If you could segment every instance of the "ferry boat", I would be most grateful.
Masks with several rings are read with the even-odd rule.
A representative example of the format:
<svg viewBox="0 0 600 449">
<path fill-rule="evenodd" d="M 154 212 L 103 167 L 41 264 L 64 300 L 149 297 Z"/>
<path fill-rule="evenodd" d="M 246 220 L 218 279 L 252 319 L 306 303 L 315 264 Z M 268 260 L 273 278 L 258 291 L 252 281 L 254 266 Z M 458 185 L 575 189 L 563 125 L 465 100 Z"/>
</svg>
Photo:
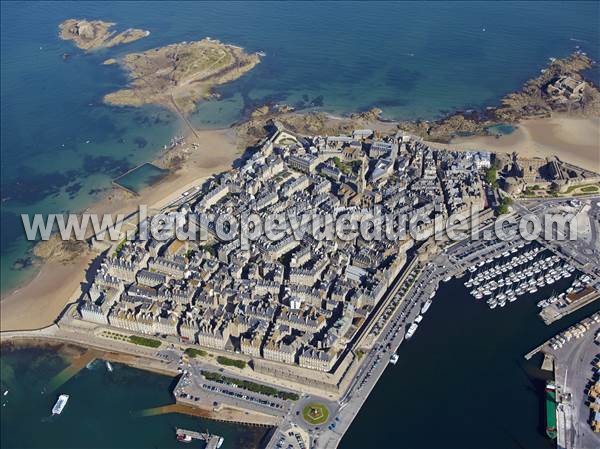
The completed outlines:
<svg viewBox="0 0 600 449">
<path fill-rule="evenodd" d="M 59 415 L 61 414 L 69 399 L 69 395 L 63 394 L 61 394 L 52 409 L 52 415 Z"/>
<path fill-rule="evenodd" d="M 400 357 L 396 354 L 393 354 L 390 359 L 390 364 L 395 365 L 397 362 L 399 358 Z"/>
<path fill-rule="evenodd" d="M 556 439 L 557 435 L 556 420 L 556 388 L 553 382 L 547 382 L 545 390 L 546 414 L 546 433 L 548 437 L 552 439 Z"/>
</svg>

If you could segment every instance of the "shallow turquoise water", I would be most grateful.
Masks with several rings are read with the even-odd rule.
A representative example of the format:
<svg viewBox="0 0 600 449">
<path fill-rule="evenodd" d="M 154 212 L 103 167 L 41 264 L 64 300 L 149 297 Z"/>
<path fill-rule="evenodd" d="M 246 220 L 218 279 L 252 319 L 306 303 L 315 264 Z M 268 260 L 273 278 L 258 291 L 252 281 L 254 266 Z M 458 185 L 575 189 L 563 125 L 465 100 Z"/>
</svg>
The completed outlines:
<svg viewBox="0 0 600 449">
<path fill-rule="evenodd" d="M 494 125 L 487 128 L 487 130 L 490 134 L 498 136 L 507 135 L 513 133 L 516 128 L 515 126 L 508 124 L 497 124 L 499 125 Z"/>
<path fill-rule="evenodd" d="M 136 193 L 140 193 L 143 189 L 154 185 L 168 174 L 168 170 L 163 169 L 150 163 L 145 163 L 115 180 L 116 183 Z"/>
<path fill-rule="evenodd" d="M 83 210 L 109 187 L 111 179 L 156 156 L 180 126 L 172 115 L 157 108 L 115 108 L 102 105 L 102 95 L 125 86 L 128 80 L 118 67 L 100 65 L 106 58 L 180 41 L 198 39 L 208 36 L 268 54 L 261 64 L 241 79 L 218 88 L 221 100 L 202 104 L 191 119 L 199 127 L 224 127 L 242 118 L 248 111 L 265 102 L 287 102 L 301 108 L 320 109 L 339 114 L 380 106 L 388 118 L 435 118 L 451 110 L 490 106 L 507 92 L 515 89 L 546 65 L 549 57 L 565 56 L 578 47 L 599 59 L 598 2 L 427 2 L 422 4 L 409 2 L 248 2 L 199 3 L 123 2 L 1 2 L 1 153 L 2 159 L 1 256 L 2 293 L 7 291 L 32 274 L 32 269 L 13 269 L 14 261 L 24 257 L 31 245 L 24 240 L 19 214 Z M 150 37 L 127 45 L 87 55 L 57 37 L 57 24 L 69 17 L 99 18 L 152 31 Z M 62 55 L 66 52 L 73 56 L 64 61 Z M 598 82 L 597 70 L 589 75 Z"/>
</svg>

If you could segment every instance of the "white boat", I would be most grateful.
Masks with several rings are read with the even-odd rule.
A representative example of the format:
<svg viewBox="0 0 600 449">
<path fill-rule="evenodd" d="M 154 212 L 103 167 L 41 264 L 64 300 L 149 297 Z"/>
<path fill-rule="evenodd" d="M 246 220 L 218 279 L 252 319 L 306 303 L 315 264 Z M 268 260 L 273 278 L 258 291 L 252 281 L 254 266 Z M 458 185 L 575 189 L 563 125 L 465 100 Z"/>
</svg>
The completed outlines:
<svg viewBox="0 0 600 449">
<path fill-rule="evenodd" d="M 3 396 L 7 396 L 9 392 L 9 390 L 5 390 L 3 393 Z"/>
<path fill-rule="evenodd" d="M 449 282 L 452 278 L 452 276 L 449 276 L 443 279 L 444 282 Z"/>
<path fill-rule="evenodd" d="M 422 314 L 425 314 L 430 307 L 432 303 L 432 301 L 431 300 L 427 300 L 423 305 L 421 311 Z"/>
<path fill-rule="evenodd" d="M 69 395 L 63 394 L 61 394 L 52 409 L 52 413 L 54 417 L 54 415 L 59 415 L 61 414 L 69 399 Z"/>
<path fill-rule="evenodd" d="M 109 372 L 113 372 L 113 368 L 110 362 L 108 361 L 106 361 L 106 367 Z"/>
<path fill-rule="evenodd" d="M 399 358 L 399 356 L 398 355 L 394 353 L 391 357 L 390 359 L 390 363 L 393 365 L 395 365 L 397 362 Z"/>
<path fill-rule="evenodd" d="M 415 323 L 419 323 L 423 320 L 423 316 L 422 315 L 418 315 L 415 319 L 414 321 Z"/>
<path fill-rule="evenodd" d="M 224 438 L 222 437 L 220 437 L 216 447 L 218 448 L 216 449 L 219 449 L 222 445 L 224 441 Z"/>
<path fill-rule="evenodd" d="M 418 327 L 418 324 L 414 323 L 412 323 L 410 327 L 409 327 L 405 336 L 406 339 L 410 339 L 414 334 Z"/>
<path fill-rule="evenodd" d="M 177 437 L 177 441 L 185 443 L 191 443 L 193 440 L 194 439 L 190 436 L 192 435 L 184 434 L 178 434 Z"/>
</svg>

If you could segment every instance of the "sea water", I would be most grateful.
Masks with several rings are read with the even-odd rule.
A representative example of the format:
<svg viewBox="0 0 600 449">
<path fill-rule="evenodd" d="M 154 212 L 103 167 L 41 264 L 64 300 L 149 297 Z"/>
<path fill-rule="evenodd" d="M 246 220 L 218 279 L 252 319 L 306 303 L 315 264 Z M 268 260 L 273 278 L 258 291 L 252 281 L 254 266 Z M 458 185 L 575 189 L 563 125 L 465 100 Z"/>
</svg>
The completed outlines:
<svg viewBox="0 0 600 449">
<path fill-rule="evenodd" d="M 1 201 L 1 288 L 4 294 L 34 273 L 27 258 L 31 243 L 24 240 L 20 213 L 55 213 L 83 210 L 111 189 L 111 180 L 139 164 L 155 158 L 180 125 L 172 114 L 157 107 L 131 108 L 108 107 L 101 102 L 104 95 L 127 86 L 128 78 L 117 65 L 102 66 L 104 59 L 168 44 L 210 37 L 266 53 L 261 64 L 236 81 L 216 88 L 220 100 L 202 103 L 190 119 L 198 127 L 224 127 L 245 117 L 253 108 L 264 103 L 288 103 L 300 109 L 313 109 L 344 114 L 377 106 L 391 119 L 433 119 L 451 111 L 494 105 L 503 94 L 516 89 L 548 63 L 548 58 L 568 55 L 578 46 L 597 60 L 599 51 L 598 2 L 543 3 L 539 2 L 379 2 L 375 4 L 355 2 L 221 2 L 142 3 L 136 2 L 1 2 L 1 172 L 2 178 Z M 134 43 L 86 54 L 58 37 L 58 23 L 73 16 L 117 22 L 120 29 L 135 27 L 149 30 L 151 35 Z M 598 82 L 597 69 L 588 74 Z"/>
<path fill-rule="evenodd" d="M 113 363 L 113 371 L 109 372 L 104 363 L 95 363 L 81 371 L 54 392 L 48 386 L 50 379 L 66 367 L 68 362 L 53 350 L 33 348 L 11 350 L 3 347 L 0 375 L 0 384 L 3 394 L 7 389 L 9 394 L 0 396 L 1 405 L 0 422 L 0 445 L 4 448 L 37 448 L 41 449 L 66 448 L 146 448 L 174 448 L 182 446 L 175 439 L 175 427 L 204 432 L 208 430 L 225 438 L 222 448 L 231 449 L 256 447 L 268 428 L 247 427 L 178 414 L 146 416 L 145 410 L 174 403 L 171 392 L 175 382 L 173 378 L 134 369 L 124 365 Z M 60 416 L 51 416 L 51 409 L 60 394 L 67 394 L 71 397 Z M 191 447 L 201 447 L 201 443 L 197 442 Z"/>
</svg>

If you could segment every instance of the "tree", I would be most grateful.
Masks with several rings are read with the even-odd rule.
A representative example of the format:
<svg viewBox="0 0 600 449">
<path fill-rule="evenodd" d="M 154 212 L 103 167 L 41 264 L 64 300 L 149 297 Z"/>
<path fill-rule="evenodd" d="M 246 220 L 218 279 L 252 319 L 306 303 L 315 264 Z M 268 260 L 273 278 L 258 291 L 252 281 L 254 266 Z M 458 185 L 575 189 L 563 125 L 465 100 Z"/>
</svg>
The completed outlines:
<svg viewBox="0 0 600 449">
<path fill-rule="evenodd" d="M 489 184 L 495 187 L 497 186 L 497 170 L 495 167 L 491 167 L 486 170 L 485 179 L 485 181 Z"/>
</svg>

